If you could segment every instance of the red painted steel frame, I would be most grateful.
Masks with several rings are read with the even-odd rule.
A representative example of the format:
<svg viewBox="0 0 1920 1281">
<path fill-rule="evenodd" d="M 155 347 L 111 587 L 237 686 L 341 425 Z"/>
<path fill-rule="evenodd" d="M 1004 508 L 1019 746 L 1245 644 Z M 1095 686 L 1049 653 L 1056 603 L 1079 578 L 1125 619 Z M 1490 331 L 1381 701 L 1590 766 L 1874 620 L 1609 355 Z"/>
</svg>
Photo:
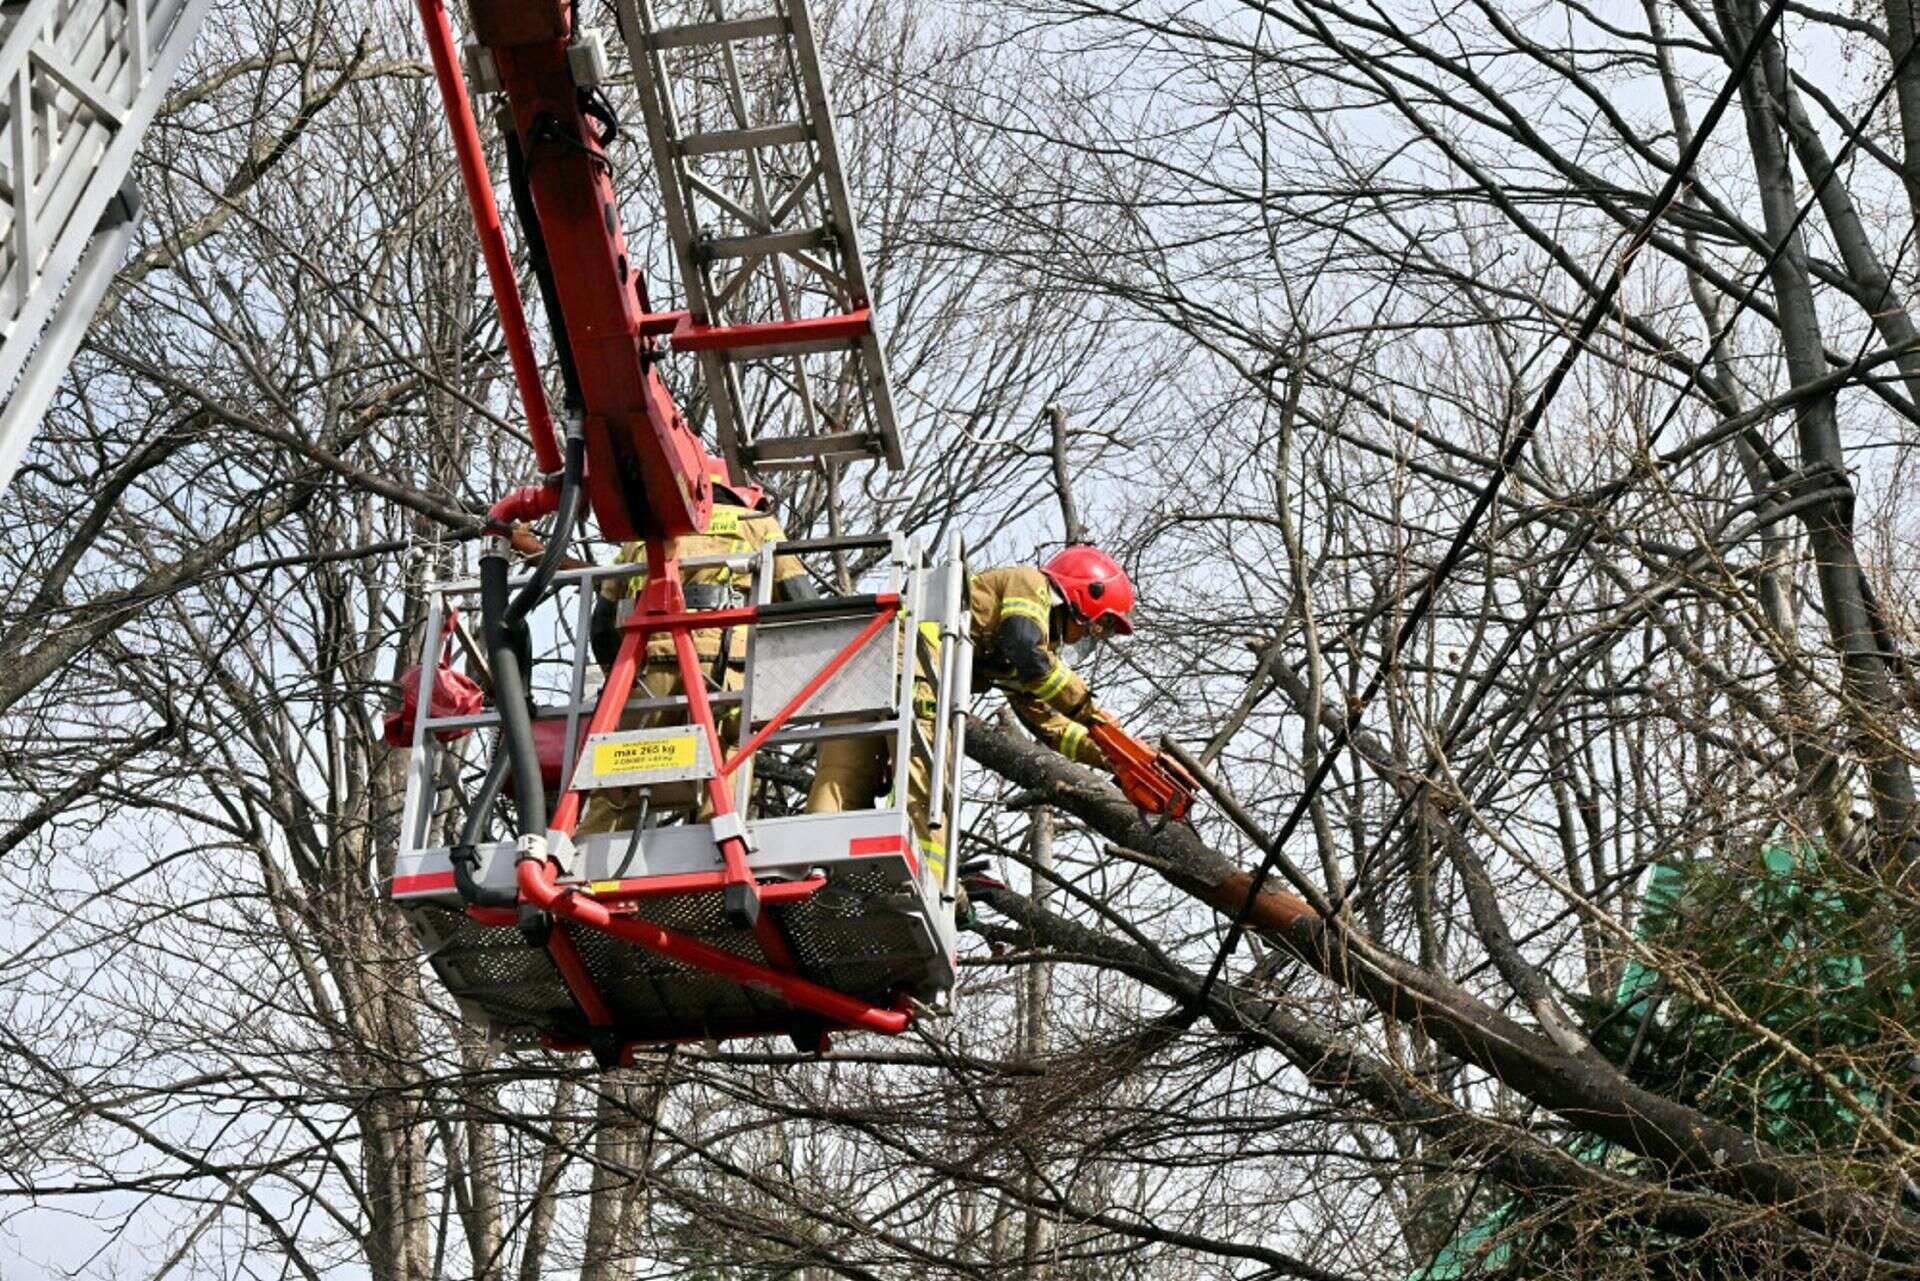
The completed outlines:
<svg viewBox="0 0 1920 1281">
<path fill-rule="evenodd" d="M 448 118 L 467 196 L 471 207 L 535 453 L 543 473 L 559 472 L 563 461 L 527 327 L 516 278 L 482 152 L 482 146 L 463 78 L 457 67 L 451 30 L 443 0 L 417 0 L 428 48 Z"/>
<path fill-rule="evenodd" d="M 570 991 L 575 995 L 590 1025 L 596 1027 L 608 1027 L 613 1025 L 612 1015 L 592 978 L 591 974 L 573 939 L 563 930 L 556 928 L 549 935 L 547 949 Z"/>
<path fill-rule="evenodd" d="M 740 886 L 753 899 L 754 933 L 766 958 L 781 970 L 793 971 L 797 964 L 774 916 L 761 910 L 761 892 L 747 861 L 748 849 L 743 833 L 735 832 L 715 839 L 724 865 L 723 879 L 729 887 Z M 722 761 L 723 752 L 706 689 L 706 679 L 690 631 L 695 624 L 688 622 L 671 626 L 683 695 L 688 701 L 689 722 L 706 736 L 712 762 Z M 655 541 L 648 544 L 649 588 L 643 595 L 643 605 L 663 605 L 663 613 L 686 613 L 677 562 L 667 556 L 661 543 Z M 736 813 L 728 778 L 718 769 L 707 781 L 708 803 L 715 826 Z M 642 611 L 629 624 L 652 629 L 660 616 Z M 655 595 L 652 589 L 654 583 L 671 583 L 670 587 Z"/>
<path fill-rule="evenodd" d="M 568 0 L 472 0 L 474 31 L 493 59 L 510 108 L 584 403 L 584 432 L 588 455 L 587 491 L 603 537 L 618 540 L 704 531 L 712 503 L 705 448 L 686 422 L 657 370 L 658 344 L 643 331 L 642 319 L 651 312 L 639 273 L 629 259 L 610 173 L 593 121 L 581 112 L 581 96 L 568 59 L 571 25 Z"/>
<path fill-rule="evenodd" d="M 695 324 L 687 313 L 681 313 L 671 336 L 671 345 L 675 351 L 727 350 L 749 347 L 853 341 L 872 332 L 871 308 L 863 307 L 849 313 L 745 325 L 711 326 Z"/>
</svg>

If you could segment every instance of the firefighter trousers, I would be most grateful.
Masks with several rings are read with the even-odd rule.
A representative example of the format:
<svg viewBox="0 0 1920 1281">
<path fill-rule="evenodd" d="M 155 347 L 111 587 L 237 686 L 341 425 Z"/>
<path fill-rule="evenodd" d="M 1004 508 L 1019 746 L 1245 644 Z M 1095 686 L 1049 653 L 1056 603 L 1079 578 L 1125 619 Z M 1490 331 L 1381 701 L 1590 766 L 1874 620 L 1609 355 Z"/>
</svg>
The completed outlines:
<svg viewBox="0 0 1920 1281">
<path fill-rule="evenodd" d="M 822 741 L 805 809 L 808 814 L 836 813 L 874 807 L 882 795 L 889 792 L 894 770 L 893 751 L 889 742 L 878 738 L 836 738 Z M 944 875 L 946 841 L 944 825 L 929 822 L 930 769 L 927 761 L 916 752 L 909 763 L 908 810 L 917 844 L 938 875 Z M 934 721 L 924 717 L 916 722 L 929 745 L 933 740 Z"/>
</svg>

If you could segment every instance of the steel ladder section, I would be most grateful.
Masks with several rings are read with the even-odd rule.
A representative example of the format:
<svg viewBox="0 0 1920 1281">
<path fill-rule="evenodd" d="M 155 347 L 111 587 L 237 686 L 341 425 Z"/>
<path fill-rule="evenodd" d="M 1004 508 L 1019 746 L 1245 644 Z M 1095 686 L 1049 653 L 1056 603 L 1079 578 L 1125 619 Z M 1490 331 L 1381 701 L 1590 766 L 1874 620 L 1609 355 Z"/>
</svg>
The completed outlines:
<svg viewBox="0 0 1920 1281">
<path fill-rule="evenodd" d="M 621 33 L 629 51 L 687 303 L 685 314 L 663 314 L 656 322 L 674 350 L 696 354 L 721 449 L 734 468 L 779 469 L 880 458 L 897 471 L 903 464 L 891 387 L 807 0 L 752 0 L 754 12 L 730 13 L 722 0 L 620 0 Z M 764 431 L 765 424 L 784 415 L 787 431 Z"/>
<path fill-rule="evenodd" d="M 204 20 L 209 0 L 15 0 L 0 5 L 0 277 L 0 392 L 9 393 L 0 415 L 0 490 L 10 481 L 133 238 L 139 199 L 128 178 L 143 135 Z"/>
</svg>

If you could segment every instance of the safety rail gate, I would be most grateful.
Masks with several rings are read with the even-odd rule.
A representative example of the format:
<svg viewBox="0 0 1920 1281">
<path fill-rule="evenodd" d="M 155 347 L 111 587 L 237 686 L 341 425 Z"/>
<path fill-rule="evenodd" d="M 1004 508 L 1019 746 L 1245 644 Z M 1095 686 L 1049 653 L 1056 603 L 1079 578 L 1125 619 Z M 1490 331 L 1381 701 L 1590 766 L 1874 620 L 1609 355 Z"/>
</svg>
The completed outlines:
<svg viewBox="0 0 1920 1281">
<path fill-rule="evenodd" d="M 562 792 L 551 810 L 556 825 L 599 786 L 676 782 L 720 772 L 739 784 L 759 754 L 854 737 L 890 745 L 892 790 L 871 809 L 763 817 L 750 809 L 750 787 L 734 787 L 743 815 L 698 822 L 694 812 L 641 818 L 641 827 L 569 839 L 548 831 L 557 876 L 550 915 L 532 930 L 522 885 L 520 907 L 476 906 L 462 898 L 448 834 L 457 820 L 462 749 L 441 739 L 500 726 L 498 710 L 434 718 L 426 686 L 458 632 L 451 613 L 478 591 L 472 579 L 429 588 L 421 687 L 391 897 L 408 914 L 434 969 L 461 1006 L 500 1045 L 592 1050 L 604 1065 L 624 1061 L 637 1045 L 784 1034 L 809 1051 L 840 1030 L 902 1031 L 916 1011 L 944 1006 L 955 976 L 954 906 L 959 855 L 916 837 L 911 764 L 927 768 L 929 812 L 954 842 L 960 830 L 965 723 L 971 667 L 963 550 L 956 538 L 937 564 L 902 535 L 779 542 L 753 554 L 683 559 L 682 571 L 720 564 L 753 577 L 750 604 L 693 612 L 700 625 L 746 628 L 745 665 L 737 692 L 708 680 L 707 702 L 735 727 L 717 762 L 687 725 L 600 729 L 618 712 L 590 688 L 589 612 L 602 583 L 646 572 L 633 564 L 561 571 L 555 578 L 548 661 L 564 665 L 567 686 L 559 701 L 535 702 L 536 723 L 560 727 Z M 873 593 L 778 604 L 771 599 L 773 555 L 842 555 L 885 548 L 884 583 Z M 488 896 L 515 896 L 520 857 L 512 838 L 475 843 L 472 879 Z M 678 719 L 690 712 L 686 696 L 646 697 L 625 698 L 624 710 Z M 743 868 L 730 867 L 720 826 L 736 823 L 747 842 Z M 748 876 L 758 910 L 745 920 L 729 894 Z"/>
<path fill-rule="evenodd" d="M 129 175 L 144 134 L 201 25 L 211 0 L 10 0 L 0 5 L 0 390 L 0 490 L 9 483 L 135 234 L 139 200 Z"/>
</svg>

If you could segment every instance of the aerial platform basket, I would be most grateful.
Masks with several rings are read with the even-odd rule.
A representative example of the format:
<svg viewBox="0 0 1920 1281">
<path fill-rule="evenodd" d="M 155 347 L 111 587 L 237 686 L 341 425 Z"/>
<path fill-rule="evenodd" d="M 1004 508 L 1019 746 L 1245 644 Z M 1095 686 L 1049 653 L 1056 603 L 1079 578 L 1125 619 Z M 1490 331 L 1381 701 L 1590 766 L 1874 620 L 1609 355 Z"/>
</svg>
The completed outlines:
<svg viewBox="0 0 1920 1281">
<path fill-rule="evenodd" d="M 636 685 L 623 717 L 671 723 L 619 729 L 588 683 L 599 670 L 589 651 L 589 615 L 603 583 L 642 572 L 634 565 L 561 571 L 534 640 L 551 688 L 535 691 L 535 723 L 558 748 L 558 776 L 567 783 L 550 820 L 561 827 L 591 792 L 647 782 L 650 796 L 720 773 L 730 781 L 740 813 L 702 822 L 692 810 L 643 813 L 637 827 L 553 841 L 543 912 L 527 902 L 527 868 L 513 839 L 476 841 L 469 891 L 463 896 L 450 848 L 465 808 L 460 778 L 487 733 L 444 744 L 443 735 L 500 726 L 494 707 L 466 716 L 421 715 L 415 724 L 392 900 L 408 914 L 432 966 L 468 1016 L 505 1044 L 593 1050 L 603 1063 L 617 1062 L 636 1045 L 780 1034 L 811 1050 L 838 1030 L 901 1031 L 918 1011 L 943 1006 L 954 979 L 956 859 L 915 830 L 912 765 L 921 768 L 935 825 L 959 832 L 970 655 L 965 610 L 965 565 L 957 539 L 937 564 L 906 538 L 892 536 L 779 543 L 782 556 L 885 551 L 873 592 L 788 604 L 771 600 L 773 550 L 685 560 L 681 570 L 724 563 L 751 588 L 739 602 L 687 613 L 684 629 L 744 628 L 746 664 L 730 682 L 707 672 L 706 700 L 723 739 L 717 762 L 684 695 L 653 697 Z M 871 808 L 835 814 L 771 813 L 805 797 L 803 769 L 788 758 L 823 743 L 850 738 L 890 747 L 892 789 Z M 460 632 L 456 614 L 478 590 L 470 580 L 430 588 L 420 707 L 430 707 L 424 685 Z M 779 784 L 763 779 L 764 808 L 755 806 L 754 770 L 786 779 L 790 804 L 772 805 Z M 725 854 L 733 836 L 745 836 L 743 861 Z"/>
</svg>

